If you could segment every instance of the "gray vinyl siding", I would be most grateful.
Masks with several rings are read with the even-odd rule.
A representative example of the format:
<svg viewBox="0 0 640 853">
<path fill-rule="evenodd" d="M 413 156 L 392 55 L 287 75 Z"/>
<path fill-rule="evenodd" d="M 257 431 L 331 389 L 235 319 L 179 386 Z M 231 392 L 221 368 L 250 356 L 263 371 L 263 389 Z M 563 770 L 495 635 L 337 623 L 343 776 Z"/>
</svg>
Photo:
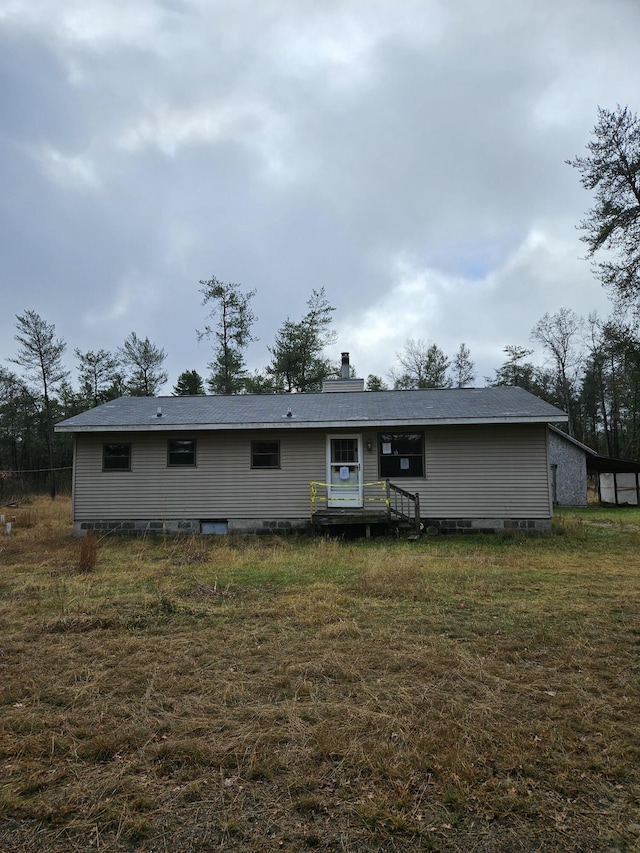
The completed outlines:
<svg viewBox="0 0 640 853">
<path fill-rule="evenodd" d="M 171 433 L 172 437 L 197 439 L 197 467 L 167 468 L 167 433 L 76 434 L 74 520 L 108 519 L 253 518 L 304 518 L 310 515 L 309 482 L 326 480 L 326 430 L 322 429 L 296 430 L 228 431 Z M 422 517 L 449 517 L 550 518 L 551 512 L 546 424 L 490 426 L 442 426 L 425 428 L 425 478 L 399 478 L 395 483 L 408 491 L 420 493 Z M 341 429 L 329 433 L 363 435 L 363 476 L 366 483 L 378 480 L 377 429 L 355 430 Z M 251 440 L 280 440 L 280 469 L 251 470 Z M 104 441 L 131 442 L 131 471 L 102 471 L 102 450 Z M 418 431 L 409 425 L 392 430 L 397 432 Z M 372 440 L 373 450 L 366 451 L 367 438 Z"/>
<path fill-rule="evenodd" d="M 319 430 L 290 432 L 264 431 L 249 432 L 244 430 L 189 434 L 173 433 L 172 437 L 195 437 L 197 442 L 197 467 L 167 468 L 167 434 L 120 433 L 105 439 L 131 443 L 131 471 L 102 471 L 102 450 L 105 435 L 77 435 L 74 504 L 74 520 L 138 518 L 174 519 L 179 518 L 218 518 L 233 519 L 250 517 L 283 518 L 310 516 L 309 482 L 315 479 L 325 479 L 325 432 Z M 280 440 L 280 469 L 251 470 L 251 440 Z"/>
<path fill-rule="evenodd" d="M 428 432 L 426 448 L 426 481 L 419 490 L 422 515 L 435 517 L 466 516 L 510 518 L 549 518 L 552 514 L 550 491 L 546 425 L 506 425 L 502 426 L 458 426 L 434 428 Z"/>
<path fill-rule="evenodd" d="M 547 429 L 545 424 L 428 427 L 425 431 L 425 478 L 398 478 L 395 483 L 407 491 L 419 493 L 422 517 L 550 518 L 552 514 L 548 462 Z M 368 453 L 365 449 L 365 478 L 377 479 L 377 452 Z M 375 449 L 377 432 L 365 432 L 364 441 L 370 434 Z M 385 428 L 385 432 L 418 431 L 409 427 L 393 430 Z"/>
</svg>

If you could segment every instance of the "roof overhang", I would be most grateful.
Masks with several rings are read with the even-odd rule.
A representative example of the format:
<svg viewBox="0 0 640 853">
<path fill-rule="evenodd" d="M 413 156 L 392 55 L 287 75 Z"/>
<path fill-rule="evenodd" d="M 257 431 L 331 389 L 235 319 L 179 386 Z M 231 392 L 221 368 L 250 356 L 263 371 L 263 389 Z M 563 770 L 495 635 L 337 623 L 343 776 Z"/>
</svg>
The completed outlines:
<svg viewBox="0 0 640 853">
<path fill-rule="evenodd" d="M 583 443 L 566 433 L 551 423 L 549 425 L 549 429 L 563 440 L 577 447 L 586 453 L 592 456 L 596 456 L 597 452 Z"/>
<path fill-rule="evenodd" d="M 640 462 L 596 455 L 593 457 L 587 457 L 587 471 L 597 473 L 631 473 L 640 472 Z"/>
<path fill-rule="evenodd" d="M 280 421 L 243 423 L 173 423 L 165 421 L 125 425 L 70 425 L 60 424 L 55 426 L 55 432 L 78 433 L 180 432 L 215 431 L 305 429 L 369 429 L 406 428 L 463 425 L 550 424 L 550 417 L 514 414 L 494 417 L 460 418 L 445 418 L 368 419 L 338 420 L 318 422 L 314 421 L 305 421 L 284 417 Z M 554 422 L 568 419 L 564 418 L 554 417 Z"/>
</svg>

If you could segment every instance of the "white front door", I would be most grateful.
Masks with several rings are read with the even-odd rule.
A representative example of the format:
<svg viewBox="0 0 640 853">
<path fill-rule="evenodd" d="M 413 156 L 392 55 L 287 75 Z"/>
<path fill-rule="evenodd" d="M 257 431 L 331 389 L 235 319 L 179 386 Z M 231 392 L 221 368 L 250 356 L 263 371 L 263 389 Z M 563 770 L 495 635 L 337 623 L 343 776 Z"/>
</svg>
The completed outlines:
<svg viewBox="0 0 640 853">
<path fill-rule="evenodd" d="M 358 435 L 327 435 L 327 461 L 328 507 L 348 509 L 363 507 L 363 489 L 361 460 L 362 456 L 362 437 Z"/>
</svg>

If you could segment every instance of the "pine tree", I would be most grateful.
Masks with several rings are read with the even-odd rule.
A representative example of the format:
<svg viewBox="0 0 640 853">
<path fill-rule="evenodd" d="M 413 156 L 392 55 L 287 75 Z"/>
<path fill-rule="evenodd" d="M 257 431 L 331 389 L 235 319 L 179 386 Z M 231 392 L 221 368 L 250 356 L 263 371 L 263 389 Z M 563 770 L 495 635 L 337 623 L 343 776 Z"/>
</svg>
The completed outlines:
<svg viewBox="0 0 640 853">
<path fill-rule="evenodd" d="M 421 340 L 408 339 L 402 352 L 397 354 L 401 369 L 391 371 L 391 376 L 394 382 L 394 389 L 451 388 L 451 381 L 446 374 L 451 363 L 443 351 L 435 343 L 427 344 Z"/>
<path fill-rule="evenodd" d="M 136 332 L 131 332 L 118 352 L 120 363 L 128 372 L 125 376 L 125 391 L 132 396 L 155 396 L 168 379 L 168 374 L 161 369 L 166 357 L 165 349 L 160 349 L 150 342 L 147 336 L 144 340 L 137 337 Z"/>
<path fill-rule="evenodd" d="M 205 395 L 205 391 L 203 379 L 196 370 L 187 370 L 180 374 L 172 392 L 173 396 L 196 396 Z"/>
<path fill-rule="evenodd" d="M 331 376 L 334 370 L 331 361 L 323 355 L 324 348 L 335 340 L 335 333 L 331 330 L 332 316 L 335 309 L 327 300 L 324 287 L 318 291 L 313 290 L 307 304 L 307 312 L 300 321 L 295 322 L 287 318 L 276 335 L 274 346 L 269 348 L 273 359 L 266 370 L 277 385 L 282 387 L 288 392 L 312 392 L 321 390 L 323 381 Z"/>
<path fill-rule="evenodd" d="M 35 383 L 42 395 L 49 466 L 50 495 L 52 499 L 56 497 L 56 482 L 54 461 L 53 416 L 52 395 L 60 383 L 66 379 L 68 372 L 63 365 L 62 356 L 66 348 L 66 343 L 55 335 L 55 326 L 48 323 L 34 311 L 28 310 L 22 315 L 16 315 L 18 332 L 14 337 L 20 346 L 17 357 L 9 360 L 25 368 L 28 378 Z"/>
<path fill-rule="evenodd" d="M 203 304 L 212 303 L 212 307 L 209 317 L 216 322 L 215 326 L 206 325 L 203 331 L 198 331 L 198 340 L 204 337 L 213 339 L 214 359 L 207 365 L 211 372 L 207 383 L 211 392 L 215 394 L 234 394 L 243 391 L 247 374 L 244 354 L 247 347 L 255 339 L 251 333 L 251 328 L 256 319 L 251 307 L 251 301 L 257 291 L 253 289 L 243 294 L 238 283 L 223 282 L 213 277 L 207 281 L 200 281 Z"/>
<path fill-rule="evenodd" d="M 473 362 L 470 358 L 470 350 L 464 342 L 460 344 L 459 349 L 454 358 L 452 368 L 452 383 L 455 387 L 462 388 L 472 385 L 475 379 L 475 366 Z"/>
<path fill-rule="evenodd" d="M 593 139 L 587 144 L 588 156 L 565 161 L 580 172 L 582 185 L 589 191 L 594 191 L 595 203 L 579 226 L 583 232 L 582 241 L 587 245 L 589 259 L 603 252 L 605 260 L 594 264 L 594 272 L 603 284 L 611 289 L 613 295 L 626 301 L 640 298 L 640 118 L 626 107 L 618 106 L 614 112 L 598 107 L 598 120 L 593 130 Z"/>
<path fill-rule="evenodd" d="M 82 353 L 77 347 L 74 351 L 78 364 L 78 376 L 81 393 L 89 406 L 96 406 L 118 396 L 122 385 L 122 375 L 118 372 L 119 361 L 116 356 L 103 349 Z"/>
</svg>

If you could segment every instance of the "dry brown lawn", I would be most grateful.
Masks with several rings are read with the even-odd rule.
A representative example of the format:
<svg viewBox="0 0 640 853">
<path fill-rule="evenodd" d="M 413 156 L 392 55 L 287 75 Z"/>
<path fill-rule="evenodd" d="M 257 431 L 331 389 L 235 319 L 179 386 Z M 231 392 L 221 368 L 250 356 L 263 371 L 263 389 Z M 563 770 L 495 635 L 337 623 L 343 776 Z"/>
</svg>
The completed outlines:
<svg viewBox="0 0 640 853">
<path fill-rule="evenodd" d="M 466 851 L 640 851 L 640 511 L 626 512 L 624 524 L 592 525 L 593 515 L 565 515 L 557 535 L 529 539 L 519 536 L 356 542 L 286 539 L 185 538 L 76 540 L 71 536 L 68 499 L 39 499 L 4 513 L 17 515 L 12 536 L 0 535 L 0 851 L 76 851 Z"/>
</svg>

